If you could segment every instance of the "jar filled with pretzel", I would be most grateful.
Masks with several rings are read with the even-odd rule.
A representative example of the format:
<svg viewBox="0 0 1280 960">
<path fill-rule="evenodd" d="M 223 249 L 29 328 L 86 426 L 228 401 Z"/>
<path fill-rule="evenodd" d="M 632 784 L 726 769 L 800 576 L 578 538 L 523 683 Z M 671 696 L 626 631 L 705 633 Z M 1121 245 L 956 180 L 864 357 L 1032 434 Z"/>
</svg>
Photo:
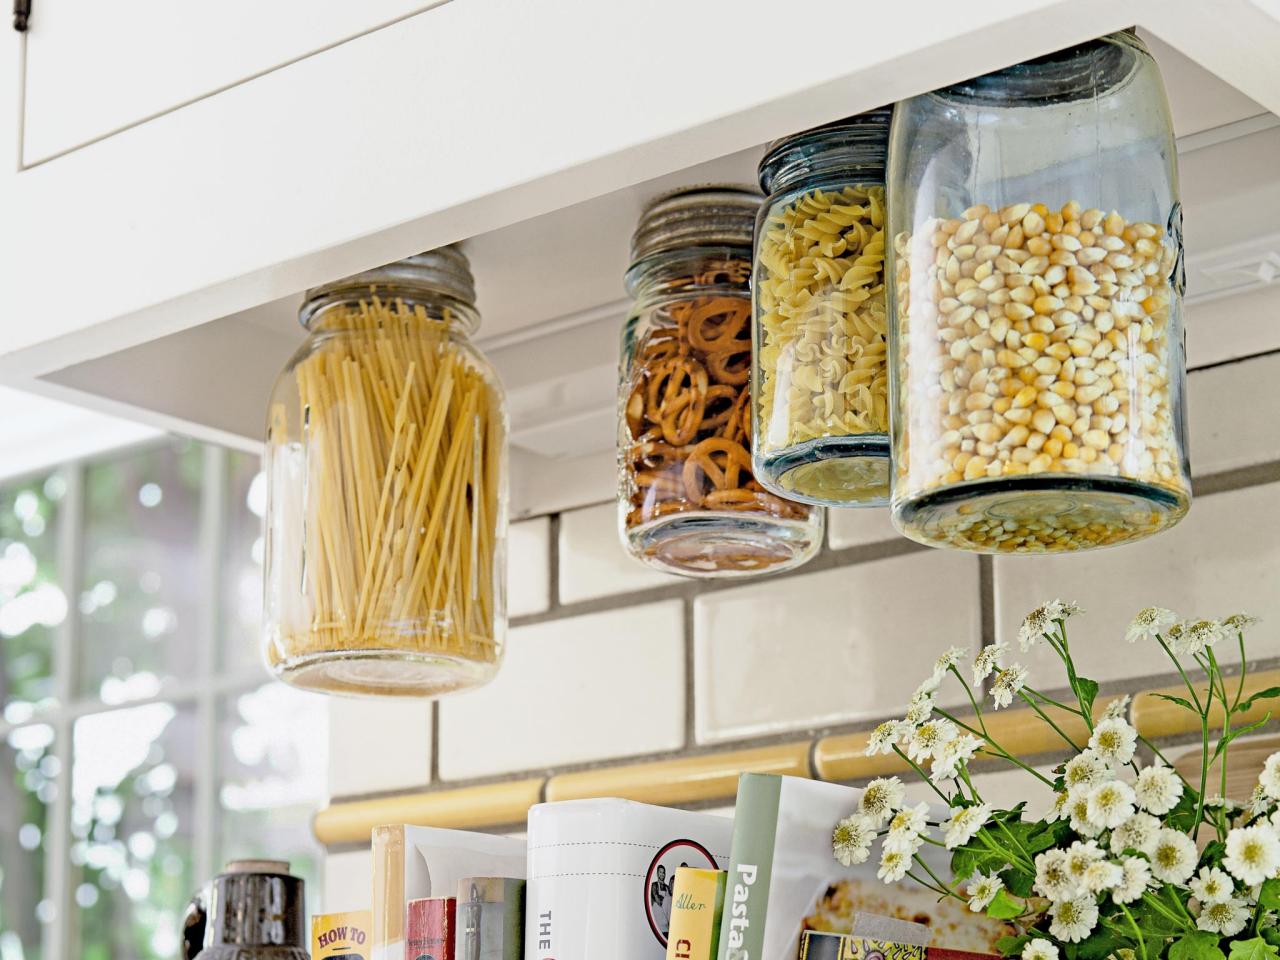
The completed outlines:
<svg viewBox="0 0 1280 960">
<path fill-rule="evenodd" d="M 754 306 L 755 367 L 752 383 L 754 428 L 753 467 L 761 483 L 772 491 L 807 503 L 854 507 L 885 505 L 889 494 L 887 320 L 884 266 L 887 217 L 884 178 L 890 110 L 881 108 L 772 143 L 759 166 L 760 183 L 767 195 L 755 233 L 753 302 Z"/>
<path fill-rule="evenodd" d="M 751 236 L 761 196 L 746 187 L 698 186 L 660 196 L 646 209 L 635 232 L 626 286 L 635 303 L 625 324 L 620 369 L 619 416 L 620 529 L 625 548 L 640 561 L 664 571 L 694 577 L 743 577 L 791 568 L 808 560 L 821 546 L 823 513 L 765 490 L 751 470 L 751 344 L 749 279 Z"/>
<path fill-rule="evenodd" d="M 895 379 L 893 519 L 905 536 L 925 543 L 998 554 L 1066 552 L 1125 543 L 1168 528 L 1184 517 L 1192 500 L 1186 441 L 1181 212 L 1172 125 L 1158 66 L 1137 36 L 1126 30 L 905 101 L 896 108 L 890 154 L 892 297 L 895 319 L 891 349 Z"/>
<path fill-rule="evenodd" d="M 300 314 L 310 336 L 276 383 L 269 411 L 265 466 L 268 482 L 266 526 L 264 653 L 270 671 L 289 684 L 315 690 L 361 695 L 433 696 L 484 683 L 494 674 L 502 657 L 505 628 L 505 542 L 507 527 L 507 421 L 502 390 L 494 370 L 468 339 L 479 323 L 469 262 L 457 249 L 435 250 L 309 291 Z"/>
</svg>

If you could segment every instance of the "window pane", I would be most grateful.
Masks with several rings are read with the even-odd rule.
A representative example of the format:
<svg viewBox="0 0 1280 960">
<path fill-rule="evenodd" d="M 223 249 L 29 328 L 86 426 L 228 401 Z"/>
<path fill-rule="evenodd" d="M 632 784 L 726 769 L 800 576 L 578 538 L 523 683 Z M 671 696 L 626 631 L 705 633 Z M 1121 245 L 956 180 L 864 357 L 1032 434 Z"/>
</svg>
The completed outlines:
<svg viewBox="0 0 1280 960">
<path fill-rule="evenodd" d="M 52 674 L 53 629 L 66 618 L 67 600 L 57 581 L 55 554 L 57 507 L 66 483 L 61 476 L 56 475 L 0 488 L 0 706 L 7 721 L 14 724 L 23 723 L 32 717 L 36 703 L 53 703 L 55 690 Z"/>
<path fill-rule="evenodd" d="M 0 745 L 0 957 L 30 960 L 41 957 L 41 919 L 47 917 L 49 904 L 43 903 L 45 840 L 49 806 L 55 800 L 59 770 L 58 759 L 53 754 L 54 731 L 52 727 L 41 724 L 14 729 Z"/>
<path fill-rule="evenodd" d="M 289 860 L 293 873 L 306 881 L 309 907 L 314 913 L 320 906 L 321 851 L 312 834 L 311 819 L 326 795 L 328 707 L 325 697 L 302 692 L 277 682 L 226 699 L 220 712 L 219 761 L 221 822 L 220 859 L 261 858 Z"/>
<path fill-rule="evenodd" d="M 199 501 L 203 453 L 199 444 L 177 440 L 89 465 L 85 477 L 84 590 L 79 602 L 84 624 L 79 693 L 114 703 L 155 695 L 164 679 L 193 676 L 197 662 L 198 618 L 202 566 L 198 551 Z"/>
<path fill-rule="evenodd" d="M 259 457 L 234 451 L 229 453 L 228 510 L 222 567 L 223 599 L 223 664 L 229 668 L 256 667 L 262 664 L 259 643 L 263 590 L 263 549 L 262 516 L 265 509 L 266 485 Z"/>
<path fill-rule="evenodd" d="M 195 712 L 190 706 L 155 703 L 82 717 L 74 723 L 72 772 L 70 878 L 78 926 L 70 955 L 87 960 L 122 958 L 169 960 L 179 952 L 182 913 L 198 882 L 194 875 L 194 769 L 200 749 Z"/>
</svg>

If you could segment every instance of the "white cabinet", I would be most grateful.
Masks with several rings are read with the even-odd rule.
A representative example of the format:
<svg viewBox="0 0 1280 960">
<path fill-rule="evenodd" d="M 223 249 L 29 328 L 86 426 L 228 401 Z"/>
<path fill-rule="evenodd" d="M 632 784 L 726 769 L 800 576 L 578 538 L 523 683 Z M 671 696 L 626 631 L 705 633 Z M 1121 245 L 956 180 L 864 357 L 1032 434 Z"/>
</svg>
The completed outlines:
<svg viewBox="0 0 1280 960">
<path fill-rule="evenodd" d="M 442 0 L 195 0 L 130 0 L 120 3 L 97 0 L 34 0 L 25 55 L 23 163 L 29 166 L 177 108 L 426 9 Z"/>
<path fill-rule="evenodd" d="M 1137 23 L 1166 74 L 1181 151 L 1191 298 L 1265 285 L 1280 260 L 1280 57 L 1280 11 L 1272 0 L 1035 0 L 1014 4 L 919 1 L 850 7 L 848 0 L 740 0 L 732 9 L 706 0 L 601 3 L 597 0 L 274 0 L 270 3 L 35 1 L 31 33 L 0 35 L 0 77 L 20 95 L 1 96 L 0 271 L 6 298 L 0 317 L 0 381 L 244 448 L 257 444 L 270 380 L 302 337 L 294 318 L 301 289 L 447 242 L 464 240 L 478 279 L 482 345 L 491 352 L 512 388 L 518 511 L 610 496 L 611 383 L 630 231 L 645 200 L 666 187 L 709 180 L 750 181 L 765 141 Z M 1280 347 L 1280 331 L 1255 322 L 1201 329 L 1190 312 L 1191 362 Z"/>
</svg>

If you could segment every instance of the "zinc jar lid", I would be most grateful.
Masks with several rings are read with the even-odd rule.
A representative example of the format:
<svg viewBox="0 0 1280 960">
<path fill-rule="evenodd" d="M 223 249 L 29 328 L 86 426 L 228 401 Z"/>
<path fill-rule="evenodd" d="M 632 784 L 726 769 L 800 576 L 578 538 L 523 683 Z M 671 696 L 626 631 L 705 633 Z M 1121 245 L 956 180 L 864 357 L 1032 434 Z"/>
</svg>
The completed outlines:
<svg viewBox="0 0 1280 960">
<path fill-rule="evenodd" d="M 755 221 L 763 197 L 753 187 L 736 184 L 700 184 L 687 186 L 655 197 L 641 215 L 631 243 L 631 259 L 634 264 L 653 254 L 683 248 L 702 246 L 751 247 Z"/>
<path fill-rule="evenodd" d="M 424 252 L 335 281 L 308 289 L 299 319 L 305 326 L 316 308 L 336 294 L 361 288 L 401 287 L 446 295 L 471 306 L 475 305 L 475 286 L 468 259 L 457 247 L 452 245 Z"/>
<path fill-rule="evenodd" d="M 883 177 L 886 162 L 892 107 L 886 106 L 812 128 L 775 140 L 768 144 L 758 170 L 761 188 L 769 194 L 779 184 L 816 174 L 835 173 L 844 169 L 863 177 Z"/>
</svg>

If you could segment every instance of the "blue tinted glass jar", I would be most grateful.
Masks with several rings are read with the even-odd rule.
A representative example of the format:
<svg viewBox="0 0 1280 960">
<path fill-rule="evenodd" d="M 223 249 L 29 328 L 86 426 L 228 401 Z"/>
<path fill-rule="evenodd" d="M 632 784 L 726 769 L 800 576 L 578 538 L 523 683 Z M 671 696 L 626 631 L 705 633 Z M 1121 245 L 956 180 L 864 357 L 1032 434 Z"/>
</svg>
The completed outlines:
<svg viewBox="0 0 1280 960">
<path fill-rule="evenodd" d="M 884 264 L 887 228 L 885 166 L 891 110 L 882 108 L 772 143 L 759 166 L 760 185 L 768 195 L 756 225 L 753 266 L 753 469 L 767 489 L 803 502 L 839 506 L 879 506 L 887 502 L 889 485 L 887 330 Z"/>
<path fill-rule="evenodd" d="M 905 101 L 896 110 L 890 145 L 890 193 L 894 483 L 892 513 L 901 532 L 923 543 L 991 553 L 1039 553 L 1078 550 L 1132 541 L 1172 526 L 1188 511 L 1191 497 L 1186 441 L 1181 213 L 1171 120 L 1158 67 L 1136 35 L 1126 31 Z"/>
</svg>

